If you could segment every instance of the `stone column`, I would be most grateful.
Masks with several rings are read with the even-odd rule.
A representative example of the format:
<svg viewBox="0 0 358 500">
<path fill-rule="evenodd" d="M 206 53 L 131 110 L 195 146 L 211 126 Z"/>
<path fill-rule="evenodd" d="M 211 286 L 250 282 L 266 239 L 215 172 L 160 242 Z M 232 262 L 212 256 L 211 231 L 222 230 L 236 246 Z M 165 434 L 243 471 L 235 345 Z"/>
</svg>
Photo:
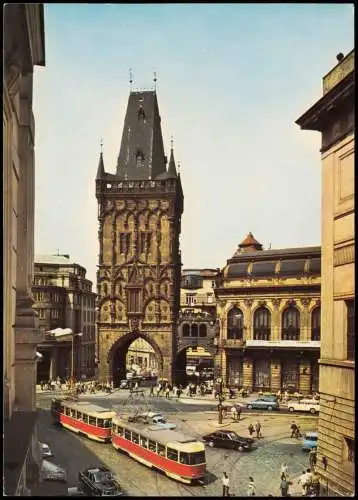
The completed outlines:
<svg viewBox="0 0 358 500">
<path fill-rule="evenodd" d="M 272 299 L 273 309 L 273 311 L 271 319 L 271 340 L 275 341 L 279 341 L 281 336 L 280 319 L 280 315 L 281 315 L 279 307 L 280 307 L 281 299 L 275 298 L 276 299 Z"/>
<path fill-rule="evenodd" d="M 274 357 L 271 361 L 271 390 L 275 392 L 282 389 L 281 388 L 281 363 L 280 359 Z"/>
<path fill-rule="evenodd" d="M 243 384 L 244 388 L 248 388 L 248 389 L 252 390 L 253 384 L 253 359 L 250 357 L 245 357 L 243 363 Z"/>
<path fill-rule="evenodd" d="M 301 393 L 305 394 L 309 394 L 311 391 L 311 365 L 310 361 L 306 359 L 302 359 L 300 362 L 299 371 L 300 371 L 299 384 L 299 389 Z"/>
</svg>

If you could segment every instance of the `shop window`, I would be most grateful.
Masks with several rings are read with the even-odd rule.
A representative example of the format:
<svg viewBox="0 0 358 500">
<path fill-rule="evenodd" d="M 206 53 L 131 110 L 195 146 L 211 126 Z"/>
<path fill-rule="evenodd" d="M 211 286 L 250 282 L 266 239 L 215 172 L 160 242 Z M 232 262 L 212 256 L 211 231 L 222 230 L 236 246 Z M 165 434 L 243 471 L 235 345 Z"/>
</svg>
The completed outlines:
<svg viewBox="0 0 358 500">
<path fill-rule="evenodd" d="M 320 329 L 321 331 L 320 325 L 321 311 L 320 307 L 315 307 L 312 312 L 311 319 L 311 340 L 314 341 L 319 341 L 320 339 Z"/>
<path fill-rule="evenodd" d="M 297 308 L 293 306 L 289 306 L 283 313 L 282 318 L 282 340 L 299 340 L 300 336 L 300 313 Z"/>
<path fill-rule="evenodd" d="M 174 461 L 178 461 L 178 451 L 174 449 L 171 448 L 167 448 L 167 458 Z"/>
<path fill-rule="evenodd" d="M 243 313 L 239 308 L 235 307 L 229 311 L 227 318 L 228 325 L 227 338 L 230 339 L 235 339 L 242 340 L 243 336 Z"/>
<path fill-rule="evenodd" d="M 254 314 L 254 340 L 262 340 L 266 341 L 270 340 L 271 328 L 271 314 L 269 310 L 265 307 L 259 307 Z"/>
</svg>

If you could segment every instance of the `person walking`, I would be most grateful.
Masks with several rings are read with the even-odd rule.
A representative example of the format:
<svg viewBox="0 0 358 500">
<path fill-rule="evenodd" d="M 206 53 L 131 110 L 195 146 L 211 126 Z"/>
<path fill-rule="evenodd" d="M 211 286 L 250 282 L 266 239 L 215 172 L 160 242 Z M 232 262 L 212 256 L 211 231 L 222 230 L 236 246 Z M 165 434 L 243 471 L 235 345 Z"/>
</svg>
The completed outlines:
<svg viewBox="0 0 358 500">
<path fill-rule="evenodd" d="M 222 496 L 230 496 L 229 493 L 229 489 L 230 485 L 229 478 L 226 472 L 223 472 L 222 481 L 223 488 L 223 492 Z"/>
<path fill-rule="evenodd" d="M 150 396 L 153 397 L 154 395 L 154 384 L 151 384 L 150 389 Z"/>
<path fill-rule="evenodd" d="M 281 476 L 281 478 L 283 474 L 287 480 L 288 478 L 288 468 L 287 463 L 283 463 L 281 466 L 281 471 L 280 469 Z"/>
<path fill-rule="evenodd" d="M 237 421 L 237 409 L 235 405 L 234 404 L 231 408 L 231 416 L 234 421 Z"/>
<path fill-rule="evenodd" d="M 302 473 L 298 478 L 297 482 L 300 486 L 302 490 L 302 496 L 304 496 L 306 495 L 307 481 L 307 476 L 306 471 L 302 471 Z"/>
<path fill-rule="evenodd" d="M 249 482 L 247 495 L 250 496 L 255 496 L 255 483 L 253 478 L 251 477 L 249 477 Z"/>
<path fill-rule="evenodd" d="M 252 437 L 254 433 L 255 429 L 252 423 L 250 423 L 248 427 L 248 429 L 250 437 Z"/>
<path fill-rule="evenodd" d="M 236 405 L 237 415 L 237 420 L 240 421 L 241 417 L 241 415 L 242 409 L 240 404 L 238 404 Z"/>
<path fill-rule="evenodd" d="M 282 497 L 286 497 L 289 496 L 289 481 L 286 479 L 284 474 L 282 474 L 281 477 L 281 481 L 280 485 L 281 495 Z"/>
<path fill-rule="evenodd" d="M 261 432 L 262 427 L 259 421 L 257 421 L 255 425 L 256 435 L 257 439 L 263 438 L 262 437 L 262 430 Z"/>
<path fill-rule="evenodd" d="M 291 424 L 291 436 L 290 436 L 291 438 L 296 437 L 296 436 L 298 429 L 297 425 L 294 420 Z"/>
<path fill-rule="evenodd" d="M 312 474 L 311 482 L 313 493 L 316 497 L 319 497 L 320 495 L 320 482 L 318 474 L 314 471 Z"/>
<path fill-rule="evenodd" d="M 170 399 L 170 388 L 168 384 L 165 389 L 165 395 L 166 399 Z"/>
<path fill-rule="evenodd" d="M 309 453 L 309 464 L 311 469 L 314 470 L 317 462 L 317 449 L 314 447 Z"/>
</svg>

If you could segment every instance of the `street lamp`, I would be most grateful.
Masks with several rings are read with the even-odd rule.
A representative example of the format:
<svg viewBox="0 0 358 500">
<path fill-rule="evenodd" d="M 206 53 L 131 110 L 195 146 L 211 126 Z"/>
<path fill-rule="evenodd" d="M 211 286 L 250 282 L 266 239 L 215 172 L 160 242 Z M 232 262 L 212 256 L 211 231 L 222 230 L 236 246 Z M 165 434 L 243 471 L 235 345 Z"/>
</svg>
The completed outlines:
<svg viewBox="0 0 358 500">
<path fill-rule="evenodd" d="M 221 424 L 223 423 L 223 406 L 222 404 L 224 400 L 223 389 L 223 381 L 220 377 L 219 379 L 218 377 L 217 382 L 219 386 L 218 397 L 219 402 L 218 407 L 218 423 Z"/>
</svg>

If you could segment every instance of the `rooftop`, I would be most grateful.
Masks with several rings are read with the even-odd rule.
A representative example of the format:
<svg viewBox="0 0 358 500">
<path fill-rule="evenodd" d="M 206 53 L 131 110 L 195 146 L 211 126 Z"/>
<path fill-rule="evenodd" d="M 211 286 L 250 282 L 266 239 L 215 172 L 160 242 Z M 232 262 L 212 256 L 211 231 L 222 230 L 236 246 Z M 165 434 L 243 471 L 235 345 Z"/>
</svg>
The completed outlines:
<svg viewBox="0 0 358 500">
<path fill-rule="evenodd" d="M 50 264 L 65 265 L 69 265 L 74 264 L 70 262 L 70 257 L 67 253 L 62 255 L 39 255 L 35 256 L 35 263 L 38 264 Z"/>
</svg>

